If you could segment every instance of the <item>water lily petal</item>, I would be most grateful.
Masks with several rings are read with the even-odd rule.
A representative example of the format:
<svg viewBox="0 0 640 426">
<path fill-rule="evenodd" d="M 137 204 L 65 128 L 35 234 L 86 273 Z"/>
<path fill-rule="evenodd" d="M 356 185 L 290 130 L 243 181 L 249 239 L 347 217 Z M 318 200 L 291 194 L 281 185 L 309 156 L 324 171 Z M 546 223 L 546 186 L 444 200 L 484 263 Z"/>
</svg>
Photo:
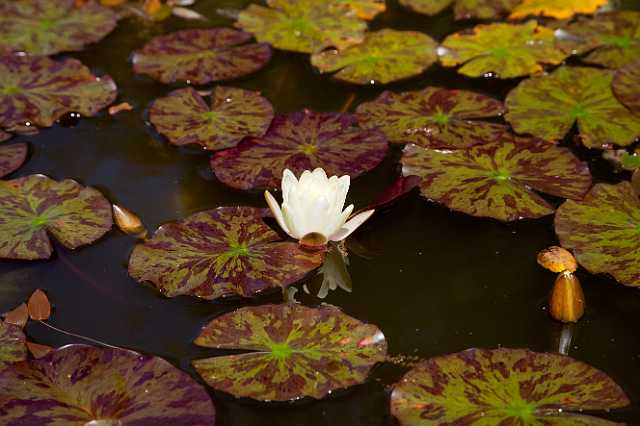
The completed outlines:
<svg viewBox="0 0 640 426">
<path fill-rule="evenodd" d="M 330 238 L 330 240 L 335 241 L 339 241 L 345 239 L 367 220 L 368 220 L 375 211 L 376 210 L 368 210 L 358 214 L 349 220 L 344 224 L 339 231 L 333 234 Z"/>
<path fill-rule="evenodd" d="M 268 205 L 279 225 L 287 234 L 293 237 L 290 230 L 286 223 L 281 209 L 276 199 L 272 195 L 269 191 L 265 191 L 264 195 Z"/>
</svg>

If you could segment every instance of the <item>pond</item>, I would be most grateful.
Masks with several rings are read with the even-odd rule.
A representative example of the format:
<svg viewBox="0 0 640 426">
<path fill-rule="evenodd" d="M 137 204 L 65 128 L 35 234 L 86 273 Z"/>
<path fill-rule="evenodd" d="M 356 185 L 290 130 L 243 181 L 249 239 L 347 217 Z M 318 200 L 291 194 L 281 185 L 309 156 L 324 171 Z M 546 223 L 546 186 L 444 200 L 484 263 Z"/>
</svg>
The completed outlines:
<svg viewBox="0 0 640 426">
<path fill-rule="evenodd" d="M 568 355 L 606 372 L 625 392 L 632 405 L 597 416 L 634 425 L 640 422 L 640 342 L 634 320 L 640 311 L 640 297 L 635 289 L 618 284 L 612 277 L 578 270 L 586 301 L 585 316 L 576 324 L 567 326 L 550 318 L 547 305 L 555 275 L 536 264 L 537 252 L 558 243 L 552 215 L 506 223 L 492 219 L 474 217 L 426 200 L 416 190 L 379 211 L 349 238 L 349 270 L 353 287 L 351 293 L 337 288 L 321 300 L 313 295 L 322 279 L 313 276 L 304 280 L 312 295 L 300 289 L 295 296 L 306 307 L 326 303 L 339 307 L 349 316 L 380 327 L 386 338 L 392 361 L 378 364 L 364 383 L 332 394 L 325 399 L 269 404 L 239 398 L 207 388 L 216 406 L 217 424 L 226 426 L 281 425 L 397 425 L 389 406 L 390 388 L 408 371 L 407 363 L 473 348 L 524 348 L 538 352 L 558 352 L 562 333 L 572 333 Z M 155 23 L 125 18 L 108 37 L 80 52 L 56 56 L 77 58 L 97 75 L 109 74 L 119 87 L 116 103 L 129 102 L 134 110 L 79 119 L 70 115 L 34 136 L 15 136 L 12 141 L 29 142 L 29 156 L 25 164 L 8 179 L 39 173 L 58 179 L 71 178 L 100 190 L 110 201 L 136 212 L 151 233 L 161 225 L 220 205 L 266 207 L 262 190 L 238 190 L 221 183 L 211 170 L 209 153 L 194 145 L 179 147 L 169 144 L 149 123 L 149 104 L 184 84 L 166 85 L 132 71 L 131 53 L 158 35 L 189 28 L 232 27 L 234 22 L 228 15 L 251 4 L 249 0 L 200 0 L 192 7 L 209 20 L 205 22 L 174 17 Z M 282 302 L 283 293 L 275 290 L 250 299 L 234 298 L 206 301 L 187 296 L 166 298 L 150 285 L 138 283 L 128 275 L 127 265 L 137 238 L 114 229 L 95 244 L 72 251 L 56 243 L 52 259 L 32 261 L 0 260 L 0 312 L 8 311 L 23 302 L 38 288 L 45 290 L 55 309 L 50 325 L 112 345 L 162 357 L 203 384 L 191 361 L 228 352 L 196 346 L 192 342 L 210 320 L 243 307 Z M 503 100 L 523 79 L 472 78 L 456 73 L 456 69 L 435 65 L 418 76 L 385 85 L 353 85 L 316 72 L 306 55 L 274 49 L 271 63 L 257 72 L 224 84 L 261 92 L 279 113 L 308 109 L 320 112 L 354 111 L 361 103 L 373 100 L 385 90 L 399 92 L 432 86 L 469 90 Z M 456 21 L 450 9 L 431 17 L 415 13 L 392 0 L 387 0 L 387 10 L 370 23 L 370 30 L 389 28 L 424 32 L 439 42 L 449 35 L 477 24 L 474 20 Z M 370 203 L 401 174 L 402 145 L 392 145 L 380 166 L 352 180 L 348 202 L 359 208 Z M 589 164 L 595 182 L 618 183 L 629 175 L 615 172 L 598 152 L 571 143 L 578 132 L 575 128 L 560 142 Z M 54 347 L 87 341 L 58 333 L 33 320 L 24 329 L 30 340 Z M 636 0 L 623 1 L 621 8 L 640 10 Z M 563 203 L 563 198 L 547 197 L 555 207 Z"/>
</svg>

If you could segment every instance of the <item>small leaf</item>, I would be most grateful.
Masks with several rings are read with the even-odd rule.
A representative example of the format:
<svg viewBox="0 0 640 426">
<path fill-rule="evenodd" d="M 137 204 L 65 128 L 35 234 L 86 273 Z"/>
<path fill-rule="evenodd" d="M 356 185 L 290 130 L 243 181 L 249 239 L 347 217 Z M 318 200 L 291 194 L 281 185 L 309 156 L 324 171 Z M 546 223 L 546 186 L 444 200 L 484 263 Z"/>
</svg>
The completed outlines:
<svg viewBox="0 0 640 426">
<path fill-rule="evenodd" d="M 134 108 L 128 102 L 124 102 L 119 104 L 109 107 L 108 111 L 109 115 L 115 115 L 123 111 L 132 111 Z"/>
<path fill-rule="evenodd" d="M 146 231 L 144 225 L 139 217 L 129 210 L 123 207 L 114 204 L 112 207 L 113 215 L 114 220 L 119 229 L 123 232 L 127 234 L 138 234 L 142 233 Z"/>
<path fill-rule="evenodd" d="M 584 315 L 585 299 L 579 280 L 573 273 L 565 271 L 559 274 L 555 282 L 549 301 L 549 311 L 552 317 L 557 320 L 563 322 L 576 322 Z"/>
<path fill-rule="evenodd" d="M 43 345 L 32 342 L 26 341 L 26 345 L 29 351 L 35 359 L 39 359 L 49 354 L 53 349 L 51 346 Z"/>
<path fill-rule="evenodd" d="M 537 262 L 543 267 L 553 272 L 560 273 L 565 271 L 574 272 L 577 270 L 577 262 L 571 252 L 561 247 L 553 246 L 539 252 L 537 258 Z"/>
<path fill-rule="evenodd" d="M 30 297 L 28 301 L 28 308 L 29 316 L 32 320 L 39 321 L 44 321 L 48 319 L 51 315 L 51 306 L 48 298 L 46 294 L 41 290 L 37 289 Z"/>
<path fill-rule="evenodd" d="M 26 303 L 23 303 L 11 311 L 7 312 L 4 316 L 4 320 L 6 324 L 11 324 L 24 328 L 29 318 L 29 312 L 28 307 Z"/>
<path fill-rule="evenodd" d="M 605 6 L 610 0 L 523 0 L 521 3 L 514 7 L 508 19 L 521 19 L 531 15 L 535 16 L 540 15 L 560 19 L 567 19 L 577 14 L 592 14 L 597 11 L 600 7 Z"/>
</svg>

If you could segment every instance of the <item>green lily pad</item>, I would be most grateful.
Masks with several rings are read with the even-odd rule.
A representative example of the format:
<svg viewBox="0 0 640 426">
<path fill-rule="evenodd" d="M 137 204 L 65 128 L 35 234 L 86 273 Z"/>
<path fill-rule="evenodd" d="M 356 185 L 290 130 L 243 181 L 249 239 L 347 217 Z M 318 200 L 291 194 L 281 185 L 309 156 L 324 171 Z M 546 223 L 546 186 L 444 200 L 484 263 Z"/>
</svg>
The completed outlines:
<svg viewBox="0 0 640 426">
<path fill-rule="evenodd" d="M 345 13 L 330 7 L 331 3 L 318 2 L 314 0 L 267 0 L 268 7 L 251 4 L 240 13 L 236 25 L 243 30 L 254 34 L 258 41 L 269 43 L 275 48 L 305 53 L 313 53 L 328 47 L 342 49 L 350 45 L 360 43 L 364 38 L 364 32 L 367 28 L 366 23 L 350 12 Z"/>
<path fill-rule="evenodd" d="M 464 19 L 495 19 L 509 12 L 511 8 L 520 2 L 520 0 L 399 0 L 401 4 L 419 13 L 430 15 L 434 15 L 441 12 L 452 4 L 454 4 L 454 15 L 457 20 Z"/>
<path fill-rule="evenodd" d="M 305 110 L 305 111 L 276 115 L 269 130 L 264 137 L 246 139 L 234 148 L 216 153 L 211 160 L 211 165 L 218 179 L 229 186 L 240 189 L 265 188 L 279 187 L 283 171 L 287 168 L 297 175 L 301 174 L 304 170 L 312 170 L 319 167 L 323 168 L 329 176 L 349 174 L 352 178 L 373 169 L 384 159 L 388 146 L 385 136 L 377 129 L 359 129 L 355 115 L 350 114 L 334 113 L 318 113 Z"/>
<path fill-rule="evenodd" d="M 89 69 L 74 59 L 55 61 L 46 57 L 8 55 L 0 57 L 0 127 L 6 131 L 20 133 L 35 127 L 50 127 L 59 118 L 70 112 L 76 112 L 86 116 L 93 116 L 116 99 L 117 91 L 115 84 L 109 76 L 97 77 L 91 73 Z"/>
<path fill-rule="evenodd" d="M 8 181 L 0 181 L 0 258 L 21 259 L 45 259 L 51 256 L 52 248 L 48 233 L 65 247 L 72 249 L 93 243 L 112 228 L 111 204 L 100 192 L 90 187 L 84 187 L 72 180 L 56 181 L 42 175 L 32 175 Z"/>
<path fill-rule="evenodd" d="M 28 151 L 27 145 L 23 143 L 17 143 L 19 144 L 0 145 L 0 177 L 3 177 L 18 169 L 25 161 Z"/>
<path fill-rule="evenodd" d="M 80 7 L 75 6 L 75 0 L 22 0 L 18 1 L 4 1 L 0 3 L 0 53 L 23 52 L 34 55 L 50 55 L 65 51 L 78 51 L 83 49 L 85 45 L 100 41 L 116 27 L 117 21 L 117 15 L 110 9 L 91 1 Z"/>
<path fill-rule="evenodd" d="M 630 145 L 640 134 L 640 120 L 635 116 L 616 99 L 611 88 L 614 72 L 590 68 L 562 66 L 551 74 L 528 79 L 522 82 L 507 95 L 506 102 L 508 111 L 505 117 L 517 133 L 525 133 L 548 140 L 554 141 L 562 139 L 577 122 L 582 143 L 589 148 L 600 148 L 614 144 L 623 146 Z"/>
<path fill-rule="evenodd" d="M 152 238 L 136 246 L 129 261 L 129 275 L 141 282 L 152 282 L 167 298 L 186 294 L 208 299 L 232 295 L 251 297 L 266 289 L 286 287 L 300 280 L 322 264 L 324 254 L 320 251 L 304 251 L 296 242 L 284 241 L 269 227 L 263 222 L 261 209 L 247 207 L 225 207 L 194 214 L 183 220 L 161 226 Z"/>
<path fill-rule="evenodd" d="M 403 176 L 415 175 L 423 178 L 420 186 L 421 194 L 426 198 L 443 204 L 454 210 L 480 217 L 489 217 L 505 221 L 511 221 L 526 218 L 538 218 L 554 213 L 554 208 L 533 190 L 559 197 L 580 199 L 590 189 L 591 181 L 588 165 L 577 158 L 567 149 L 534 139 L 510 138 L 505 136 L 501 141 L 474 146 L 467 150 L 440 150 L 424 148 L 414 145 L 405 146 L 402 159 Z"/>
<path fill-rule="evenodd" d="M 584 61 L 590 63 L 616 69 L 637 60 L 640 56 L 640 12 L 628 11 L 619 11 L 600 14 L 595 18 L 588 18 L 584 17 L 556 32 L 557 42 L 558 47 L 568 53 L 580 55 L 589 52 Z"/>
<path fill-rule="evenodd" d="M 582 410 L 606 410 L 628 406 L 629 401 L 622 389 L 606 374 L 584 363 L 562 355 L 547 353 L 537 353 L 526 350 L 501 348 L 493 350 L 471 349 L 458 353 L 432 358 L 421 362 L 404 376 L 402 380 L 394 386 L 391 397 L 391 411 L 402 426 L 453 425 L 497 425 L 602 426 L 619 424 L 594 417 L 582 415 Z"/>
<path fill-rule="evenodd" d="M 603 7 L 609 4 L 609 0 L 521 0 L 513 8 L 512 12 L 508 19 L 522 19 L 531 16 L 542 16 L 567 20 L 578 14 L 593 14 Z"/>
<path fill-rule="evenodd" d="M 373 325 L 363 323 L 345 314 L 338 308 L 328 305 L 312 308 L 296 304 L 245 307 L 221 316 L 210 322 L 195 341 L 196 345 L 213 348 L 244 350 L 250 352 L 197 360 L 192 363 L 199 375 L 212 387 L 239 397 L 247 397 L 263 401 L 287 401 L 305 397 L 322 398 L 335 390 L 363 383 L 374 365 L 385 360 L 387 348 L 385 337 L 379 329 Z"/>
<path fill-rule="evenodd" d="M 6 323 L 0 320 L 0 372 L 9 365 L 23 360 L 27 358 L 26 338 L 21 328 L 15 325 Z"/>
<path fill-rule="evenodd" d="M 626 106 L 635 114 L 640 117 L 640 61 L 636 61 L 618 70 L 615 75 L 612 85 L 613 91 L 618 100 Z"/>
<path fill-rule="evenodd" d="M 361 19 L 368 20 L 372 20 L 379 14 L 386 10 L 386 0 L 329 0 L 329 11 L 338 15 L 352 14 Z"/>
<path fill-rule="evenodd" d="M 167 138 L 173 145 L 199 144 L 210 150 L 218 150 L 236 146 L 242 139 L 249 136 L 258 137 L 263 136 L 269 127 L 274 115 L 272 104 L 257 92 L 237 88 L 218 86 L 212 91 L 210 108 L 196 90 L 189 88 L 179 89 L 172 92 L 166 97 L 160 98 L 153 102 L 150 109 L 150 120 L 157 130 Z"/>
<path fill-rule="evenodd" d="M 205 389 L 189 376 L 161 358 L 149 356 L 122 349 L 104 349 L 81 345 L 70 345 L 53 351 L 41 359 L 18 363 L 0 373 L 0 410 L 4 424 L 41 425 L 181 425 L 213 426 L 215 422 L 215 409 Z"/>
<path fill-rule="evenodd" d="M 134 73 L 149 75 L 154 79 L 166 84 L 180 81 L 200 85 L 216 81 L 235 79 L 256 72 L 265 66 L 271 60 L 271 49 L 266 43 L 248 43 L 252 38 L 251 34 L 226 28 L 200 29 L 184 30 L 155 37 L 140 50 L 134 52 L 132 58 Z"/>
<path fill-rule="evenodd" d="M 561 63 L 567 55 L 555 47 L 555 38 L 553 30 L 539 25 L 533 20 L 522 24 L 497 23 L 486 25 L 478 25 L 470 31 L 466 30 L 449 36 L 443 41 L 440 53 L 440 60 L 444 66 L 451 67 L 462 65 L 457 71 L 461 74 L 474 77 L 493 75 L 505 79 L 526 76 L 542 72 L 545 64 L 556 65 Z"/>
<path fill-rule="evenodd" d="M 611 275 L 622 284 L 634 287 L 640 287 L 640 200 L 629 182 L 622 182 L 616 185 L 597 184 L 582 201 L 567 201 L 558 209 L 555 219 L 555 229 L 563 247 L 572 250 L 579 263 L 592 273 L 606 273 Z"/>
<path fill-rule="evenodd" d="M 497 140 L 508 129 L 504 125 L 478 120 L 484 118 L 494 118 L 502 115 L 505 111 L 502 102 L 490 97 L 467 91 L 431 87 L 427 87 L 422 90 L 398 93 L 386 91 L 373 101 L 361 104 L 357 109 L 358 122 L 365 128 L 378 128 L 383 131 L 391 143 L 413 143 L 424 147 L 437 148 L 465 148 L 473 145 Z"/>
</svg>

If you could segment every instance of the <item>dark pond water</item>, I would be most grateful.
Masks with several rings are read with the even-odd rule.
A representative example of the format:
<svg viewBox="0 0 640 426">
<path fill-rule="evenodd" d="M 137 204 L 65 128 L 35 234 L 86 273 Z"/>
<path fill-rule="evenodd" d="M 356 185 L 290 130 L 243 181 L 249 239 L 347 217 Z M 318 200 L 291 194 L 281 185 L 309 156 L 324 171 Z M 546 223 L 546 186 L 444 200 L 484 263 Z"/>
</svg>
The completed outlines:
<svg viewBox="0 0 640 426">
<path fill-rule="evenodd" d="M 524 347 L 539 351 L 557 351 L 561 325 L 549 319 L 544 305 L 555 276 L 536 265 L 536 252 L 556 242 L 551 218 L 508 224 L 468 217 L 429 203 L 415 193 L 371 219 L 354 237 L 367 252 L 366 257 L 350 255 L 353 293 L 334 291 L 325 299 L 356 318 L 379 325 L 387 337 L 391 353 L 426 357 L 459 351 L 471 347 Z M 171 88 L 131 73 L 129 53 L 155 35 L 178 29 L 202 26 L 231 25 L 232 21 L 215 14 L 217 8 L 241 8 L 250 1 L 226 0 L 200 0 L 196 9 L 212 19 L 208 25 L 176 19 L 148 26 L 125 20 L 105 41 L 76 56 L 98 73 L 109 73 L 120 86 L 119 100 L 135 105 L 135 111 L 82 120 L 73 127 L 56 126 L 28 139 L 31 151 L 30 159 L 13 177 L 42 172 L 55 178 L 73 177 L 85 184 L 100 188 L 111 200 L 138 212 L 150 231 L 165 222 L 220 205 L 264 205 L 261 193 L 247 193 L 227 188 L 216 180 L 208 166 L 208 155 L 197 149 L 179 149 L 166 143 L 146 125 L 146 108 L 152 100 L 169 92 Z M 128 278 L 126 264 L 136 239 L 112 230 L 99 244 L 74 252 L 59 247 L 51 262 L 0 262 L 0 312 L 23 302 L 35 288 L 45 288 L 56 308 L 51 324 L 113 344 L 159 355 L 191 373 L 190 360 L 216 352 L 196 347 L 190 343 L 207 320 L 248 303 L 244 301 L 203 302 L 188 298 L 168 299 Z M 640 425 L 640 341 L 637 330 L 640 295 L 609 278 L 580 273 L 587 301 L 586 316 L 575 326 L 570 355 L 606 371 L 624 388 L 634 405 L 607 417 Z M 392 364 L 376 367 L 369 382 L 323 401 L 273 406 L 259 405 L 212 393 L 223 425 L 394 425 L 388 406 L 388 386 L 400 378 L 405 370 Z M 281 112 L 308 108 L 321 111 L 336 111 L 373 98 L 384 89 L 376 87 L 360 89 L 315 74 L 304 55 L 277 52 L 271 64 L 256 75 L 231 83 L 236 86 L 261 90 Z M 502 98 L 518 82 L 467 78 L 436 66 L 422 76 L 388 87 L 394 90 L 416 89 L 431 85 L 470 89 Z M 424 31 L 438 40 L 460 28 L 472 26 L 474 22 L 454 23 L 450 12 L 431 18 L 409 13 L 390 0 L 389 9 L 372 26 Z M 381 167 L 353 182 L 350 201 L 361 207 L 400 174 L 398 149 L 394 149 Z M 75 341 L 34 323 L 26 330 L 34 341 L 55 346 Z M 616 180 L 599 161 L 591 159 L 597 180 Z M 249 303 L 279 302 L 280 293 L 263 296 Z M 640 8 L 636 0 L 625 3 L 626 8 Z M 318 299 L 305 296 L 303 302 L 318 303 Z"/>
</svg>

